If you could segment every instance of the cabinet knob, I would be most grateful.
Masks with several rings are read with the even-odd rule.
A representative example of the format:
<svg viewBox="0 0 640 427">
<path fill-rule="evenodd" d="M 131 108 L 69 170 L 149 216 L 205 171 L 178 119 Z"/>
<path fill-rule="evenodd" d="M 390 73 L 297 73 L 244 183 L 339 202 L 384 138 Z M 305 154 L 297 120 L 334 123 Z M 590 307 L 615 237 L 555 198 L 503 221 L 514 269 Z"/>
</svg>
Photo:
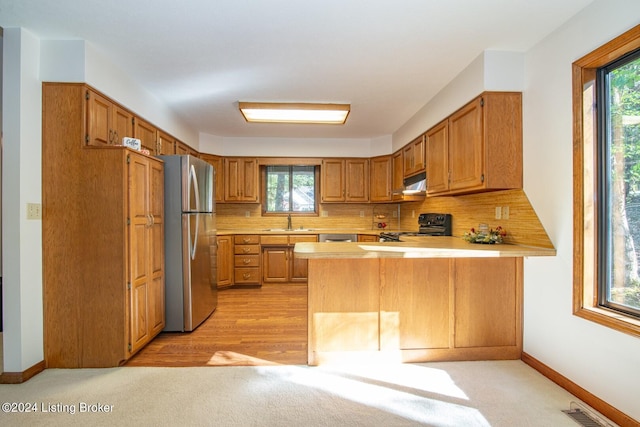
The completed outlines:
<svg viewBox="0 0 640 427">
<path fill-rule="evenodd" d="M 245 265 L 250 263 L 252 261 L 248 259 L 243 259 L 243 264 L 245 264 Z"/>
<path fill-rule="evenodd" d="M 243 275 L 243 279 L 247 280 L 248 279 L 251 277 L 249 273 L 244 273 Z"/>
<path fill-rule="evenodd" d="M 250 251 L 250 249 L 248 248 L 243 248 L 243 252 L 245 253 L 249 253 Z"/>
</svg>

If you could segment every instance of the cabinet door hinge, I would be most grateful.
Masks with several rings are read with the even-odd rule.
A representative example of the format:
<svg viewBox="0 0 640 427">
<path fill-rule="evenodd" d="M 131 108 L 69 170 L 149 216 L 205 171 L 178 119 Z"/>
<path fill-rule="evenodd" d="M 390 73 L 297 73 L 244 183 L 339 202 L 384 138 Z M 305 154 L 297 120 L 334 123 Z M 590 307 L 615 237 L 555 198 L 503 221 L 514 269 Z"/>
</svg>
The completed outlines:
<svg viewBox="0 0 640 427">
<path fill-rule="evenodd" d="M 480 102 L 480 106 L 483 107 L 484 105 L 484 98 L 481 98 Z"/>
<path fill-rule="evenodd" d="M 135 124 L 135 119 L 133 116 L 131 119 L 132 126 L 136 125 Z"/>
<path fill-rule="evenodd" d="M 90 140 L 90 139 L 88 134 L 86 134 L 85 137 L 85 143 L 88 144 Z"/>
<path fill-rule="evenodd" d="M 127 289 L 130 290 L 131 290 L 131 282 L 127 282 Z"/>
<path fill-rule="evenodd" d="M 132 347 L 130 343 L 128 343 L 127 347 L 129 352 L 130 351 L 132 350 Z"/>
<path fill-rule="evenodd" d="M 129 164 L 130 162 L 130 155 L 127 155 L 126 159 L 126 163 Z"/>
<path fill-rule="evenodd" d="M 480 178 L 480 179 L 483 184 L 485 180 L 485 176 L 483 173 Z"/>
<path fill-rule="evenodd" d="M 128 217 L 127 216 L 126 225 L 130 225 L 130 218 Z"/>
<path fill-rule="evenodd" d="M 88 100 L 90 99 L 90 95 L 88 89 L 85 93 L 85 99 Z"/>
</svg>

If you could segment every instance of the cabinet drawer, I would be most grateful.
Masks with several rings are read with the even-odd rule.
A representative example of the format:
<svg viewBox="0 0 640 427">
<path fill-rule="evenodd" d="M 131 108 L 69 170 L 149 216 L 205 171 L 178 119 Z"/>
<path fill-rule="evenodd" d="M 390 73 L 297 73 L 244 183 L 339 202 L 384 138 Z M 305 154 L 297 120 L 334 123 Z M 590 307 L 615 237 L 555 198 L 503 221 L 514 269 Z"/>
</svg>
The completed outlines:
<svg viewBox="0 0 640 427">
<path fill-rule="evenodd" d="M 236 244 L 234 247 L 234 252 L 236 255 L 251 254 L 259 254 L 260 252 L 260 246 L 258 245 L 240 245 Z"/>
<path fill-rule="evenodd" d="M 290 235 L 289 238 L 289 243 L 292 245 L 299 242 L 317 242 L 317 235 Z"/>
<path fill-rule="evenodd" d="M 234 260 L 234 267 L 260 267 L 260 255 L 235 255 Z"/>
<path fill-rule="evenodd" d="M 261 236 L 260 237 L 260 243 L 263 245 L 271 245 L 286 246 L 288 243 L 289 236 L 285 235 L 263 235 Z"/>
<path fill-rule="evenodd" d="M 261 276 L 259 268 L 235 268 L 234 271 L 235 284 L 244 283 L 260 283 Z"/>
<path fill-rule="evenodd" d="M 245 245 L 250 244 L 259 244 L 260 242 L 260 235 L 235 235 L 234 238 L 234 243 L 237 244 L 241 244 Z"/>
</svg>

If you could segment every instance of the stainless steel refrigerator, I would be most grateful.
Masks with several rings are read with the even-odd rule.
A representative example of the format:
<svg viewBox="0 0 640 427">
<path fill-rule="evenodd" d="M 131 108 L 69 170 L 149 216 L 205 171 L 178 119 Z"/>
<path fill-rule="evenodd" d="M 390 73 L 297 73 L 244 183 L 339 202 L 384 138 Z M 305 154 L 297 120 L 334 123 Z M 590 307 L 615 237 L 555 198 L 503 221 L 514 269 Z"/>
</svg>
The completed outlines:
<svg viewBox="0 0 640 427">
<path fill-rule="evenodd" d="M 163 331 L 192 331 L 213 313 L 217 305 L 216 258 L 217 252 L 214 184 L 215 171 L 211 165 L 201 159 L 188 155 L 157 156 L 164 161 L 165 199 L 164 205 L 165 219 L 165 302 L 166 325 Z"/>
</svg>

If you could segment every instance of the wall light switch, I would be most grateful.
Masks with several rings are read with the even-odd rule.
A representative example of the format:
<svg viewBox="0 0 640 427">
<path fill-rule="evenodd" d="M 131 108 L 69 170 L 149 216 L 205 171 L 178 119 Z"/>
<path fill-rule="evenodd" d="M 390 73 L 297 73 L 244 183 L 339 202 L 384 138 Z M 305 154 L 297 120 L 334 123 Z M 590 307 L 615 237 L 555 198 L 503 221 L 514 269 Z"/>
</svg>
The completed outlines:
<svg viewBox="0 0 640 427">
<path fill-rule="evenodd" d="M 245 211 L 245 217 L 248 218 L 250 217 L 250 211 Z"/>
<path fill-rule="evenodd" d="M 509 206 L 506 206 L 502 207 L 502 217 L 505 219 L 509 219 L 510 215 L 510 211 Z"/>
<path fill-rule="evenodd" d="M 360 216 L 361 218 L 364 217 L 364 212 L 362 209 L 360 212 Z"/>
<path fill-rule="evenodd" d="M 495 219 L 501 219 L 502 217 L 502 208 L 500 206 L 496 206 L 498 207 L 495 207 Z"/>
<path fill-rule="evenodd" d="M 42 209 L 41 204 L 37 203 L 27 203 L 26 216 L 27 220 L 38 220 L 42 219 Z"/>
</svg>

